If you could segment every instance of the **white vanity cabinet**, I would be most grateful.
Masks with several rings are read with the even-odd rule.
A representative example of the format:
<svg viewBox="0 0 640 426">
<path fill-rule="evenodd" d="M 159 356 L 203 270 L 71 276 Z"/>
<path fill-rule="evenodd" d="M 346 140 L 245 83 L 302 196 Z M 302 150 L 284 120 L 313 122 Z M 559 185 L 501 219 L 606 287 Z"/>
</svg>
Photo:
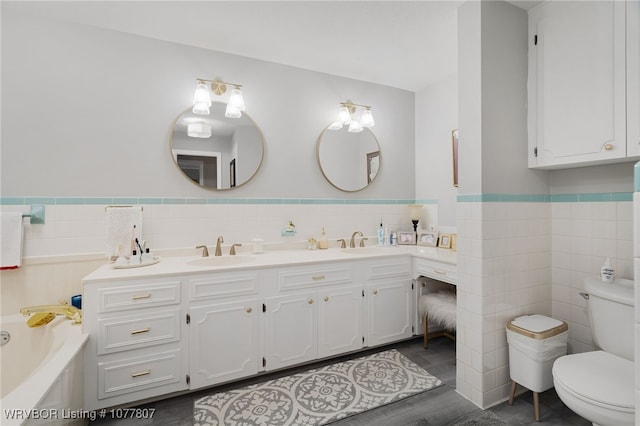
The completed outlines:
<svg viewBox="0 0 640 426">
<path fill-rule="evenodd" d="M 362 266 L 365 268 L 366 277 L 365 296 L 367 300 L 367 335 L 365 340 L 366 346 L 376 346 L 411 337 L 413 333 L 414 301 L 412 275 L 412 263 L 410 257 L 392 257 L 387 259 L 364 262 Z"/>
<path fill-rule="evenodd" d="M 260 356 L 260 312 L 258 298 L 259 288 L 257 271 L 239 271 L 241 272 L 211 273 L 187 278 L 189 293 L 189 301 L 187 319 L 189 330 L 189 368 L 190 388 L 194 389 L 256 374 L 261 367 Z"/>
<path fill-rule="evenodd" d="M 528 126 L 529 138 L 528 163 L 531 168 L 557 168 L 609 163 L 627 160 L 640 154 L 638 135 L 627 134 L 627 121 L 637 122 L 637 105 L 635 115 L 627 117 L 627 77 L 630 87 L 635 87 L 633 96 L 637 97 L 638 70 L 627 76 L 626 59 L 634 54 L 626 47 L 626 13 L 636 13 L 635 22 L 630 24 L 637 26 L 637 12 L 632 12 L 631 2 L 609 0 L 592 2 L 545 2 L 529 12 L 529 29 Z"/>
<path fill-rule="evenodd" d="M 358 349 L 363 346 L 362 318 L 362 285 L 354 285 L 354 267 L 352 263 L 341 262 L 326 264 L 283 268 L 265 273 L 263 280 L 265 284 L 263 291 L 274 296 L 265 297 L 263 309 L 265 314 L 265 365 L 267 370 L 276 369 Z"/>
<path fill-rule="evenodd" d="M 177 278 L 152 278 L 111 282 L 85 283 L 83 297 L 83 327 L 89 338 L 85 349 L 84 362 L 85 368 L 84 379 L 85 401 L 84 408 L 90 410 L 116 405 L 187 389 L 187 357 L 184 336 L 185 332 L 181 312 L 181 280 Z"/>
</svg>

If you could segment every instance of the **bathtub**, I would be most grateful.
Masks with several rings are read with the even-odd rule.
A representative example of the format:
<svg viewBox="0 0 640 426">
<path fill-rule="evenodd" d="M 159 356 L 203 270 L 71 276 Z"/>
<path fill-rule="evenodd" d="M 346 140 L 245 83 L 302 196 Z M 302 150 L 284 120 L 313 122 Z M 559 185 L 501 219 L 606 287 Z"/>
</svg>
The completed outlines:
<svg viewBox="0 0 640 426">
<path fill-rule="evenodd" d="M 19 425 L 42 424 L 57 425 L 86 423 L 92 413 L 82 412 L 83 391 L 82 387 L 83 361 L 82 350 L 89 336 L 82 333 L 82 326 L 73 324 L 63 316 L 59 316 L 47 325 L 30 329 L 26 324 L 26 317 L 18 315 L 0 317 L 0 330 L 10 332 L 10 340 L 0 348 L 0 425 Z"/>
</svg>

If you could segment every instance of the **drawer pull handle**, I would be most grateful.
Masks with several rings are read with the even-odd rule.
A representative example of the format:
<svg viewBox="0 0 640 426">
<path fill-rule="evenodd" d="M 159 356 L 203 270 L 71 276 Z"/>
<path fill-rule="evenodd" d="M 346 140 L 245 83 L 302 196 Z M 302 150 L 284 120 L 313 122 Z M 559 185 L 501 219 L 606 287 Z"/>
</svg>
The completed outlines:
<svg viewBox="0 0 640 426">
<path fill-rule="evenodd" d="M 323 273 L 322 275 L 318 275 L 312 276 L 312 279 L 315 281 L 319 280 L 323 280 L 325 279 L 325 275 Z"/>
<path fill-rule="evenodd" d="M 438 270 L 434 270 L 434 271 L 436 274 L 445 275 L 447 274 L 446 271 Z"/>
<path fill-rule="evenodd" d="M 379 294 L 378 293 L 378 290 L 374 290 L 373 293 L 375 295 Z"/>
<path fill-rule="evenodd" d="M 146 333 L 150 331 L 150 328 L 143 328 L 145 329 L 140 329 L 131 331 L 131 335 L 142 334 L 142 333 Z"/>
<path fill-rule="evenodd" d="M 324 299 L 325 302 L 328 302 L 329 301 L 329 297 L 327 296 L 325 296 Z"/>
<path fill-rule="evenodd" d="M 140 372 L 130 374 L 132 378 L 135 378 L 151 374 L 151 371 L 149 370 L 148 370 Z"/>
<path fill-rule="evenodd" d="M 147 294 L 137 295 L 132 296 L 132 300 L 136 300 L 145 299 L 151 298 L 151 294 L 149 293 L 145 293 Z"/>
<path fill-rule="evenodd" d="M 246 308 L 246 312 L 249 313 L 253 312 L 252 311 L 252 309 L 253 308 L 250 307 Z"/>
<path fill-rule="evenodd" d="M 425 288 L 426 287 L 426 283 L 423 282 L 421 286 L 423 287 L 421 288 Z"/>
<path fill-rule="evenodd" d="M 313 304 L 313 299 L 308 299 L 308 304 Z"/>
</svg>

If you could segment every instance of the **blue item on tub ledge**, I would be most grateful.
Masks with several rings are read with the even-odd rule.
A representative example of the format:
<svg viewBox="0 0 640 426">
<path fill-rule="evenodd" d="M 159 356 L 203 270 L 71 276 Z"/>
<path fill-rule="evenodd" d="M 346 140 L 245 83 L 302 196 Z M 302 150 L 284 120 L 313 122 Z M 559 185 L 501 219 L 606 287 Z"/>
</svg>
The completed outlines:
<svg viewBox="0 0 640 426">
<path fill-rule="evenodd" d="M 75 295 L 71 297 L 71 305 L 79 309 L 82 309 L 82 295 Z"/>
</svg>

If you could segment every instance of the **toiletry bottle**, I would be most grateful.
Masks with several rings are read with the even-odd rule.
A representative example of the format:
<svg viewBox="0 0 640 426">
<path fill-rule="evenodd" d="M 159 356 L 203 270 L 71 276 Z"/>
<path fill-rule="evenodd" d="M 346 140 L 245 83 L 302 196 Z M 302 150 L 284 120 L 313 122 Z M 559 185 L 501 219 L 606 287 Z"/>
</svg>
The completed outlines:
<svg viewBox="0 0 640 426">
<path fill-rule="evenodd" d="M 318 248 L 321 249 L 328 249 L 328 240 L 326 234 L 325 229 L 323 226 L 320 238 L 318 241 Z"/>
<path fill-rule="evenodd" d="M 381 218 L 379 229 L 378 227 L 377 235 L 378 241 L 378 245 L 382 246 L 385 245 L 385 231 L 383 227 L 382 219 Z"/>
<path fill-rule="evenodd" d="M 397 236 L 396 231 L 392 230 L 390 234 L 390 245 L 392 246 L 396 246 L 397 244 Z"/>
<path fill-rule="evenodd" d="M 604 264 L 601 268 L 601 280 L 604 282 L 610 283 L 614 281 L 614 270 L 611 264 L 610 258 L 607 258 Z"/>
</svg>

